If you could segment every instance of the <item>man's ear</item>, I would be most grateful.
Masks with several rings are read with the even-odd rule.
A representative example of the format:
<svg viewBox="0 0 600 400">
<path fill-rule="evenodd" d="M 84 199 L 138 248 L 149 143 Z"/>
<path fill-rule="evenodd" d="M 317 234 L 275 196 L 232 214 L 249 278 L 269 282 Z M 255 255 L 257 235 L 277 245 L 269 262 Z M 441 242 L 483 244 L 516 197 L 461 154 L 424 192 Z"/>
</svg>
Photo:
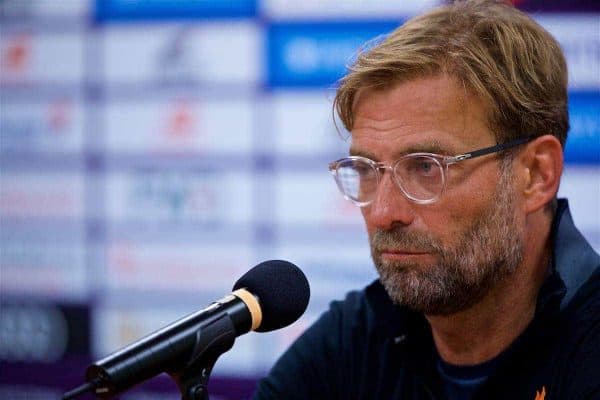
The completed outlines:
<svg viewBox="0 0 600 400">
<path fill-rule="evenodd" d="M 559 141 L 555 136 L 549 135 L 545 135 L 535 139 L 527 144 L 521 153 L 520 151 L 518 158 L 522 192 L 523 204 L 527 213 L 532 213 L 544 207 L 555 198 L 558 190 L 563 167 L 563 148 Z"/>
</svg>

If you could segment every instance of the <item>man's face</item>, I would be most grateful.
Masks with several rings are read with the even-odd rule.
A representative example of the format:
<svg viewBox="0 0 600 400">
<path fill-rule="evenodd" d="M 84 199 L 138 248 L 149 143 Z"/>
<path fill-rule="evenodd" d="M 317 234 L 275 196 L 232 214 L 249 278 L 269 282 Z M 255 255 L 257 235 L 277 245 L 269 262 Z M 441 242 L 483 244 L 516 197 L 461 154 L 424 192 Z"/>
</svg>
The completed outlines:
<svg viewBox="0 0 600 400">
<path fill-rule="evenodd" d="M 479 301 L 491 288 L 516 269 L 522 260 L 523 232 L 509 166 L 503 170 L 496 156 L 486 156 L 449 166 L 445 191 L 437 202 L 425 205 L 413 203 L 403 196 L 387 171 L 384 175 L 374 202 L 362 210 L 369 236 L 372 256 L 382 282 L 393 301 L 405 305 L 429 315 L 447 315 L 466 309 Z M 352 136 L 351 152 L 390 164 L 404 154 L 418 151 L 455 155 L 495 144 L 494 136 L 486 125 L 484 105 L 446 76 L 408 81 L 385 91 L 362 92 L 355 105 L 355 120 Z"/>
</svg>

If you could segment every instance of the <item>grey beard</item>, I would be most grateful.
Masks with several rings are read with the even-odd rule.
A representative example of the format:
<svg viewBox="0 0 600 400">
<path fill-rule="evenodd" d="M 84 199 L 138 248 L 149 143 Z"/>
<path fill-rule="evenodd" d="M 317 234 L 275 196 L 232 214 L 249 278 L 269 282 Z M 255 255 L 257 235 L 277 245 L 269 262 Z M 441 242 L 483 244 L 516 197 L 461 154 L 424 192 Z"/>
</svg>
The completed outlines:
<svg viewBox="0 0 600 400">
<path fill-rule="evenodd" d="M 430 315 L 449 315 L 469 308 L 480 301 L 496 285 L 514 272 L 522 261 L 523 253 L 522 233 L 518 231 L 514 213 L 514 202 L 511 191 L 511 186 L 506 184 L 504 177 L 498 184 L 493 204 L 458 237 L 453 247 L 444 246 L 428 233 L 409 232 L 405 227 L 395 227 L 390 230 L 377 230 L 370 238 L 372 256 L 382 283 L 393 302 Z M 385 261 L 380 258 L 380 251 L 385 248 L 402 248 L 427 252 L 436 256 L 436 262 L 430 265 L 418 265 L 410 263 Z"/>
</svg>

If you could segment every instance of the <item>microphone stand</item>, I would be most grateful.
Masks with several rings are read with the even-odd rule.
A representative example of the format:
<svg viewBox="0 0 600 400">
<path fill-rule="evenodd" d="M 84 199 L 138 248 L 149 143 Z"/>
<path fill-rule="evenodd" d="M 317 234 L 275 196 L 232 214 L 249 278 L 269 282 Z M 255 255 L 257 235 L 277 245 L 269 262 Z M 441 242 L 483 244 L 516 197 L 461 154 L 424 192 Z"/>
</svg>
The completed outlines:
<svg viewBox="0 0 600 400">
<path fill-rule="evenodd" d="M 215 363 L 220 355 L 227 351 L 233 346 L 236 336 L 235 328 L 229 316 L 223 315 L 208 326 L 197 332 L 196 346 L 187 364 L 182 368 L 169 373 L 176 383 L 181 393 L 182 400 L 209 400 L 208 389 L 208 381 Z"/>
</svg>

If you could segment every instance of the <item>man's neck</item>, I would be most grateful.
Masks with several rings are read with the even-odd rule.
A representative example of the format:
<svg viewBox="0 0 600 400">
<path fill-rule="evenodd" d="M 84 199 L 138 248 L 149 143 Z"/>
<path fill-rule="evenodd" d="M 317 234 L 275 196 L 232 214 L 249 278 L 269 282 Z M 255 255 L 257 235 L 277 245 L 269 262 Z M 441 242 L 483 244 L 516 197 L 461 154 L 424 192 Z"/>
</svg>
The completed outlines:
<svg viewBox="0 0 600 400">
<path fill-rule="evenodd" d="M 510 276 L 491 290 L 483 300 L 466 310 L 447 316 L 426 316 L 431 326 L 434 341 L 439 354 L 446 363 L 457 365 L 476 365 L 492 359 L 510 346 L 514 341 L 527 327 L 534 317 L 538 293 L 547 273 L 549 262 L 549 247 L 542 246 L 538 249 L 525 249 L 533 260 L 539 260 L 534 264 L 529 265 L 525 262 Z"/>
</svg>

